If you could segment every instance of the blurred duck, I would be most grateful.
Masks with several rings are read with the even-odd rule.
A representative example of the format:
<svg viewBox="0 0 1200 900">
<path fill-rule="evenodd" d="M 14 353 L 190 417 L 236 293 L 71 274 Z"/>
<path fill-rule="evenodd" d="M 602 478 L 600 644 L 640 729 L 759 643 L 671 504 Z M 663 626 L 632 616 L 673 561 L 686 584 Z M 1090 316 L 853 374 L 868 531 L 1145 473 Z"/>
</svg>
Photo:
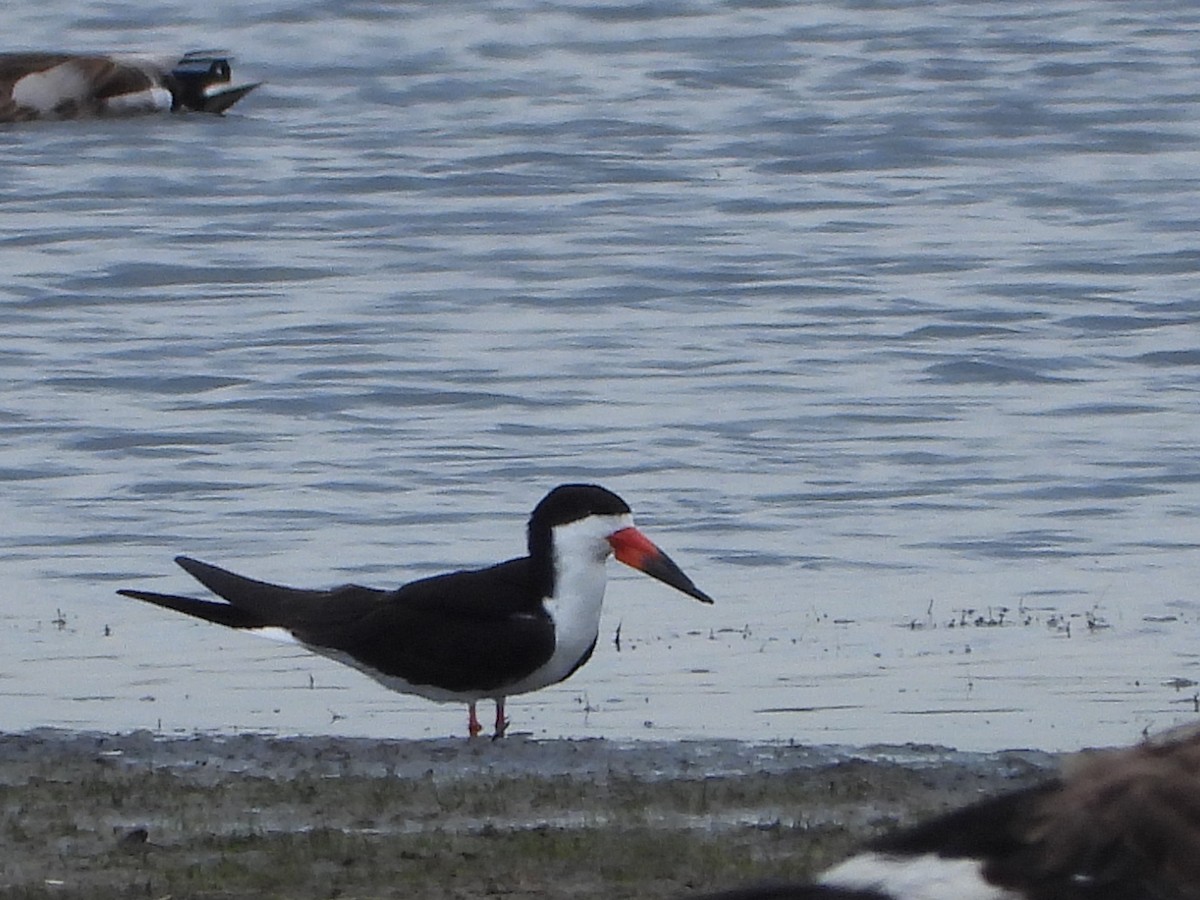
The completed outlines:
<svg viewBox="0 0 1200 900">
<path fill-rule="evenodd" d="M 877 840 L 846 861 L 822 874 L 815 883 L 751 887 L 710 896 L 706 900 L 1200 900 L 1200 729 L 1190 727 L 1129 749 L 1090 751 L 1069 759 L 1062 776 L 1042 784 L 986 800 Z"/>
<path fill-rule="evenodd" d="M 187 110 L 221 114 L 259 84 L 232 86 L 229 59 L 216 51 L 193 51 L 181 57 L 119 56 L 40 52 L 0 53 L 0 122 L 135 115 L 168 110 L 175 112 Z"/>
</svg>

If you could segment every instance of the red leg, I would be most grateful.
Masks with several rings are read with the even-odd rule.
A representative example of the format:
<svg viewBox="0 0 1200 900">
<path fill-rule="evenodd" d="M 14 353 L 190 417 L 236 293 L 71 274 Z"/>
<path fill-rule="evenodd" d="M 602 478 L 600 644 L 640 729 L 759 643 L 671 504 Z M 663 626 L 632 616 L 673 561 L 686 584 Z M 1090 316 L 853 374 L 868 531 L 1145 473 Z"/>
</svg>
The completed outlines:
<svg viewBox="0 0 1200 900">
<path fill-rule="evenodd" d="M 476 737 L 482 730 L 482 726 L 477 717 L 475 700 L 469 703 L 469 731 L 470 737 Z"/>
<path fill-rule="evenodd" d="M 505 698 L 501 697 L 495 700 L 496 712 L 494 739 L 500 738 L 505 735 L 509 723 L 505 715 Z"/>
</svg>

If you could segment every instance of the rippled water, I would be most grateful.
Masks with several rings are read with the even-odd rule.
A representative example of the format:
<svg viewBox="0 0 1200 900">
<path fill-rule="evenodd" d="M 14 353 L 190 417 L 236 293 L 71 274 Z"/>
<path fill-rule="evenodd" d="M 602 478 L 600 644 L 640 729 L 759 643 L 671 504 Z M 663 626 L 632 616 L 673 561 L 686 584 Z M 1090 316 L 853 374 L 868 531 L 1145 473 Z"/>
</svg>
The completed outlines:
<svg viewBox="0 0 1200 900">
<path fill-rule="evenodd" d="M 256 576 L 318 587 L 350 579 L 381 585 L 519 554 L 526 513 L 549 487 L 566 480 L 598 480 L 631 501 L 642 525 L 719 603 L 706 608 L 614 564 L 599 652 L 566 684 L 512 701 L 513 727 L 536 735 L 939 742 L 970 749 L 1122 742 L 1196 715 L 1200 519 L 1200 244 L 1199 11 L 1167 3 L 674 3 L 496 2 L 155 4 L 79 8 L 57 0 L 6 15 L 5 48 L 233 49 L 237 78 L 268 82 L 228 115 L 0 127 L 0 371 L 0 477 L 6 509 L 0 553 L 0 728 L 206 729 L 410 736 L 462 733 L 464 711 L 394 694 L 333 663 L 117 598 L 116 587 L 193 588 L 170 558 L 182 551 Z"/>
</svg>

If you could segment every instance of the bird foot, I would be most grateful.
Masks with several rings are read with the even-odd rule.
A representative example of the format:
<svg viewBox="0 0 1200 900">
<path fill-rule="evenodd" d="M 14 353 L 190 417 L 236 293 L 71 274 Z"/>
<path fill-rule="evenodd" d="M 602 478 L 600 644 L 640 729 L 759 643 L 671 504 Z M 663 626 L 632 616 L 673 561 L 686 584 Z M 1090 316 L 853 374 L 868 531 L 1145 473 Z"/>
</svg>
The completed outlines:
<svg viewBox="0 0 1200 900">
<path fill-rule="evenodd" d="M 509 725 L 509 721 L 505 714 L 505 698 L 499 698 L 495 700 L 495 723 L 493 737 L 493 741 L 502 738 L 506 733 Z"/>
<path fill-rule="evenodd" d="M 476 706 L 473 702 L 469 704 L 469 721 L 468 728 L 470 737 L 473 738 L 479 735 L 484 728 L 478 719 L 476 712 Z"/>
</svg>

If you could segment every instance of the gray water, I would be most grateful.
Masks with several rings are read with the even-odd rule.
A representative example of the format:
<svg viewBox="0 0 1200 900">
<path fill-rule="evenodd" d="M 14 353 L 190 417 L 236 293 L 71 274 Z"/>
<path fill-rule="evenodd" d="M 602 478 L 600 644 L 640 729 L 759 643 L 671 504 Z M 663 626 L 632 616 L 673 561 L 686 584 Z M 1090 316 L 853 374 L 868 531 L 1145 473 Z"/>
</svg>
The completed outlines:
<svg viewBox="0 0 1200 900">
<path fill-rule="evenodd" d="M 0 126 L 0 490 L 0 728 L 150 729 L 423 737 L 464 733 L 465 711 L 395 694 L 335 663 L 116 597 L 118 586 L 193 591 L 171 557 L 185 552 L 258 577 L 320 587 L 349 580 L 380 585 L 520 554 L 528 509 L 557 482 L 595 480 L 624 495 L 644 528 L 718 603 L 708 608 L 614 563 L 597 655 L 567 683 L 511 701 L 514 729 L 542 737 L 795 740 L 807 743 L 936 742 L 968 749 L 1117 743 L 1196 717 L 1200 519 L 1200 240 L 1200 12 L 1188 4 L 1057 1 L 1029 3 L 536 2 L 252 2 L 75 5 L 52 0 L 6 12 L 5 49 L 231 49 L 237 79 L 267 81 L 229 115 Z"/>
</svg>

